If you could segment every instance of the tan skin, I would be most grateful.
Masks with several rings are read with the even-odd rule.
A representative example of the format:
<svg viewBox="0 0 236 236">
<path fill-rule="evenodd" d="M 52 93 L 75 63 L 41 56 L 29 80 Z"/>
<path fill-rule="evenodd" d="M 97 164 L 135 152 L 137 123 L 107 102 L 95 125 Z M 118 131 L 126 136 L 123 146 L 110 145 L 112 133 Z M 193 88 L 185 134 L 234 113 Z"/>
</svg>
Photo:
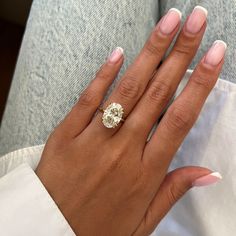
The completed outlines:
<svg viewBox="0 0 236 236">
<path fill-rule="evenodd" d="M 168 109 L 148 143 L 147 138 L 154 124 L 173 95 L 192 59 L 197 51 L 206 28 L 206 23 L 197 34 L 191 35 L 183 27 L 171 52 L 160 67 L 156 70 L 169 46 L 180 27 L 180 23 L 171 35 L 163 35 L 158 26 L 154 29 L 141 52 L 123 76 L 104 105 L 105 107 L 112 102 L 120 103 L 124 108 L 126 121 L 114 129 L 108 129 L 101 123 L 102 113 L 96 111 L 101 104 L 108 89 L 117 75 L 123 63 L 123 57 L 116 63 L 106 62 L 101 68 L 94 79 L 83 93 L 78 102 L 67 116 L 49 137 L 36 173 L 50 194 L 77 235 L 118 235 L 122 236 L 131 235 L 149 235 L 179 198 L 192 187 L 192 182 L 196 179 L 212 172 L 208 169 L 199 167 L 185 167 L 166 173 L 174 155 L 196 120 L 207 97 L 217 80 L 223 64 L 223 60 L 215 67 L 205 64 L 204 57 L 199 63 L 183 91 Z"/>
</svg>

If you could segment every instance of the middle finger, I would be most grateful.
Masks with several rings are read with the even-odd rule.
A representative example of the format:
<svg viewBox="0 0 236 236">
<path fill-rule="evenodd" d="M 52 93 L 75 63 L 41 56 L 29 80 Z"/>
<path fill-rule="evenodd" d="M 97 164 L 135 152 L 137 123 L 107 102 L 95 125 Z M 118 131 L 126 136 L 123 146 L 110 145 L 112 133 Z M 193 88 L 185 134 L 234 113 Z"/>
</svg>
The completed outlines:
<svg viewBox="0 0 236 236">
<path fill-rule="evenodd" d="M 146 141 L 150 131 L 165 107 L 173 95 L 176 89 L 196 53 L 201 41 L 206 28 L 207 9 L 197 6 L 187 19 L 179 36 L 172 50 L 157 72 L 143 96 L 120 130 L 120 136 L 127 135 L 139 137 L 141 141 Z"/>
</svg>

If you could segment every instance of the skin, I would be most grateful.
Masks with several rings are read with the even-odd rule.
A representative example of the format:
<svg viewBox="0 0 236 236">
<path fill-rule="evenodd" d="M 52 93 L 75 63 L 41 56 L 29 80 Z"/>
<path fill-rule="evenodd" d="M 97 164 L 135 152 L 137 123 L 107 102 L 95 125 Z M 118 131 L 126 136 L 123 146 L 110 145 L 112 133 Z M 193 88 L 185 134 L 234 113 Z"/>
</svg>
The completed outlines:
<svg viewBox="0 0 236 236">
<path fill-rule="evenodd" d="M 185 167 L 167 173 L 168 168 L 176 152 L 196 120 L 206 99 L 216 82 L 222 67 L 224 59 L 215 67 L 207 65 L 203 58 L 199 63 L 186 86 L 182 92 L 167 110 L 151 138 L 147 143 L 147 138 L 153 126 L 170 100 L 198 49 L 200 43 L 206 28 L 206 23 L 197 34 L 192 35 L 187 32 L 184 25 L 171 52 L 159 68 L 158 66 L 180 27 L 180 23 L 171 35 L 162 35 L 158 23 L 138 56 L 123 76 L 110 96 L 103 106 L 105 107 L 112 102 L 120 103 L 124 108 L 126 121 L 114 129 L 107 129 L 102 123 L 102 112 L 96 112 L 101 103 L 108 89 L 117 75 L 123 63 L 123 57 L 116 63 L 107 62 L 100 68 L 95 78 L 82 94 L 79 100 L 70 112 L 49 137 L 36 173 L 77 235 L 136 235 L 149 235 L 179 198 L 192 187 L 193 181 L 212 172 L 206 168 L 196 167 Z"/>
</svg>

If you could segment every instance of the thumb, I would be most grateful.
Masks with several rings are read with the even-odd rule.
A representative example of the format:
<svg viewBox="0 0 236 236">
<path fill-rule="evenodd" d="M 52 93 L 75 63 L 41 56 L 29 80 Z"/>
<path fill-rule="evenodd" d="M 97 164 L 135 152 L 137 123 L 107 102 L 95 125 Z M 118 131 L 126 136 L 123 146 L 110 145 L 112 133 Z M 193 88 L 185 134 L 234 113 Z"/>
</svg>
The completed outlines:
<svg viewBox="0 0 236 236">
<path fill-rule="evenodd" d="M 171 208 L 191 187 L 200 186 L 206 186 L 215 183 L 222 178 L 220 174 L 216 172 L 212 172 L 211 170 L 205 168 L 199 167 L 184 167 L 175 170 L 167 174 L 158 191 L 150 204 L 144 217 L 141 223 L 133 235 L 137 236 L 142 235 L 147 235 L 151 234 L 162 219 L 168 212 Z"/>
</svg>

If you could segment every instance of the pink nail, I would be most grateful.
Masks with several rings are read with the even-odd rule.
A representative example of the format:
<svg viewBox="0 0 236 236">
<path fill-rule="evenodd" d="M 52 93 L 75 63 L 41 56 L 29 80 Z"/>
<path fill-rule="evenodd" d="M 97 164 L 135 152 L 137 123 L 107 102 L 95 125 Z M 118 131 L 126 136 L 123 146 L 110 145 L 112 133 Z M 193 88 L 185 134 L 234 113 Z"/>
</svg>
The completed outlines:
<svg viewBox="0 0 236 236">
<path fill-rule="evenodd" d="M 210 174 L 199 178 L 195 180 L 192 184 L 192 186 L 197 187 L 206 186 L 216 183 L 223 178 L 222 177 L 219 172 L 214 172 Z"/>
<path fill-rule="evenodd" d="M 216 40 L 213 44 L 212 46 L 207 53 L 204 61 L 205 63 L 213 66 L 217 66 L 222 60 L 225 54 L 226 48 L 227 50 L 227 45 L 224 41 L 218 40 Z"/>
<path fill-rule="evenodd" d="M 181 19 L 182 15 L 180 11 L 179 10 L 175 8 L 171 8 L 168 12 L 164 17 L 160 25 L 160 29 L 163 34 L 168 34 L 172 33 L 179 23 Z"/>
<path fill-rule="evenodd" d="M 108 62 L 113 63 L 113 64 L 118 62 L 122 56 L 124 52 L 122 48 L 121 47 L 117 47 L 112 53 L 108 59 Z"/>
<path fill-rule="evenodd" d="M 191 33 L 194 34 L 198 33 L 200 31 L 206 20 L 207 16 L 208 13 L 206 9 L 200 6 L 196 6 L 189 17 L 186 24 L 186 30 Z"/>
</svg>

